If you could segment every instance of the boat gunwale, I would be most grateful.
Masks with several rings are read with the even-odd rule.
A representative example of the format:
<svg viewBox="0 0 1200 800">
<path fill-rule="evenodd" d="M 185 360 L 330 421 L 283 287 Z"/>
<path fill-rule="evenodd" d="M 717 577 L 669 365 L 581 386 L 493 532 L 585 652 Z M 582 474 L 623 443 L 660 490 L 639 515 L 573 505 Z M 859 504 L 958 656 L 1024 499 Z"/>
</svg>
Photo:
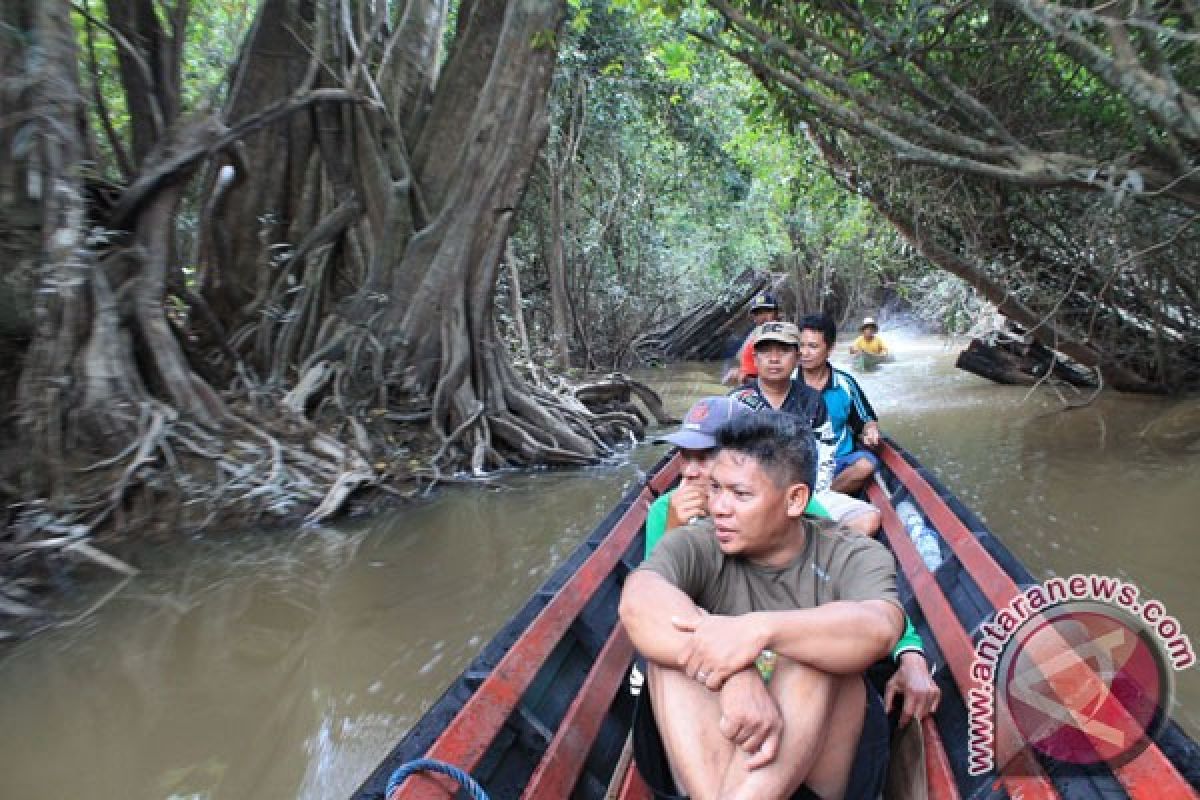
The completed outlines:
<svg viewBox="0 0 1200 800">
<path fill-rule="evenodd" d="M 676 479 L 680 466 L 673 450 L 657 461 L 541 586 L 483 648 L 481 652 L 453 682 L 353 793 L 352 800 L 368 800 L 385 797 L 384 788 L 393 769 L 420 755 L 448 761 L 469 772 L 478 764 L 503 728 L 508 714 L 497 720 L 493 714 L 486 729 L 493 731 L 487 740 L 471 747 L 447 740 L 441 750 L 437 747 L 456 720 L 460 730 L 472 729 L 467 717 L 477 705 L 482 705 L 481 692 L 504 690 L 503 703 L 510 713 L 519 706 L 523 692 L 508 692 L 515 683 L 531 684 L 557 644 L 582 613 L 595 594 L 617 570 L 634 566 L 625 559 L 642 528 L 648 504 Z M 409 779 L 392 794 L 391 798 L 451 797 L 453 784 L 448 778 L 421 775 Z M 537 661 L 521 661 L 513 653 L 539 624 L 558 634 L 539 643 L 545 656 Z M 563 593 L 570 587 L 577 589 L 579 572 L 590 562 L 593 572 L 591 590 L 571 598 L 576 610 L 569 618 L 558 613 L 569 598 Z M 624 544 L 612 534 L 633 515 L 638 517 Z M 497 640 L 510 640 L 493 665 L 487 662 Z M 448 721 L 440 725 L 430 722 L 435 714 Z M 558 615 L 552 625 L 547 612 Z M 474 739 L 482 729 L 476 726 Z"/>
<path fill-rule="evenodd" d="M 913 455 L 890 439 L 884 439 L 879 450 L 883 464 L 930 520 L 939 537 L 995 611 L 1005 607 L 1021 592 L 1021 587 L 984 545 L 980 535 L 986 533 L 995 540 L 994 534 L 971 515 L 980 531 L 972 530 L 963 514 L 951 507 L 948 497 L 957 501 L 957 497 L 929 475 Z M 1113 776 L 1133 800 L 1157 800 L 1161 798 L 1197 798 L 1196 788 L 1173 760 L 1163 752 L 1157 739 L 1153 739 L 1133 758 L 1126 761 L 1117 760 L 1108 764 Z M 876 484 L 869 493 L 876 506 L 891 513 L 883 512 L 885 533 L 899 562 L 901 555 L 897 550 L 906 551 L 904 570 L 911 585 L 916 589 L 914 577 L 923 584 L 927 575 L 937 587 L 936 579 L 923 562 L 882 486 Z M 1016 755 L 1016 769 L 1004 771 L 998 778 L 1007 784 L 1014 775 L 1020 779 L 1009 791 L 1016 796 L 1058 796 L 1056 788 L 1053 794 L 1043 794 L 1048 777 L 1040 761 L 1023 750 Z M 966 694 L 975 683 L 970 674 L 970 664 L 955 663 L 947 659 L 960 694 L 966 701 Z M 1080 658 L 1073 666 L 1077 671 L 1086 670 L 1093 680 L 1102 680 L 1089 663 Z M 1066 688 L 1047 676 L 1052 691 L 1061 697 Z M 1132 723 L 1132 717 L 1119 704 L 1115 711 Z M 1032 582 L 1032 577 L 1020 562 L 1013 559 L 1025 572 L 1026 582 Z M 1176 726 L 1172 732 L 1186 740 L 1191 740 Z M 936 628 L 932 628 L 941 648 L 941 639 Z M 1029 619 L 1043 616 L 1035 612 Z M 972 640 L 971 659 L 975 653 Z"/>
</svg>

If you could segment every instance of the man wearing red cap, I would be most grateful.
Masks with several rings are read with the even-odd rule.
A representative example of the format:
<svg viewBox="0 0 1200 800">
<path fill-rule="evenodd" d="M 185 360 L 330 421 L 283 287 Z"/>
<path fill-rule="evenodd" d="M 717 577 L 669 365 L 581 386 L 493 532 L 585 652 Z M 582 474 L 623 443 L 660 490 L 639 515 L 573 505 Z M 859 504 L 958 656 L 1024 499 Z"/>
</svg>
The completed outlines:
<svg viewBox="0 0 1200 800">
<path fill-rule="evenodd" d="M 728 370 L 723 377 L 723 383 L 740 385 L 758 376 L 755 361 L 754 344 L 759 330 L 764 323 L 776 321 L 780 318 L 779 306 L 774 296 L 768 292 L 757 294 L 752 302 L 749 310 L 754 326 L 744 341 L 738 352 L 736 365 Z"/>
</svg>

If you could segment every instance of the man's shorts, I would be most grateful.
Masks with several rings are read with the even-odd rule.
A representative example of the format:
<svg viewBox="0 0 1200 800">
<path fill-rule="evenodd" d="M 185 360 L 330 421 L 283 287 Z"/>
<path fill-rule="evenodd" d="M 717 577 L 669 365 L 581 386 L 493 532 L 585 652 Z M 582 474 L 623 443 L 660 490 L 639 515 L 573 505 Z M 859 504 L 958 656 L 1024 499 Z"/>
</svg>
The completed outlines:
<svg viewBox="0 0 1200 800">
<path fill-rule="evenodd" d="M 878 469 L 879 463 L 879 459 L 875 454 L 868 450 L 858 449 L 850 452 L 843 456 L 839 456 L 835 458 L 834 467 L 834 476 L 843 471 L 856 461 L 861 460 L 868 460 L 874 469 Z"/>
<path fill-rule="evenodd" d="M 864 679 L 866 690 L 866 709 L 861 733 L 845 794 L 847 800 L 871 800 L 880 796 L 886 775 L 889 756 L 889 726 L 880 696 L 868 680 Z M 686 796 L 679 794 L 672 777 L 664 746 L 655 720 L 649 691 L 644 691 L 638 696 L 632 727 L 634 760 L 642 778 L 658 800 L 686 800 Z M 821 800 L 819 796 L 803 785 L 792 795 L 791 800 Z"/>
<path fill-rule="evenodd" d="M 828 513 L 831 520 L 837 523 L 841 524 L 867 513 L 878 512 L 872 504 L 849 495 L 827 489 L 816 493 L 815 497 Z"/>
</svg>

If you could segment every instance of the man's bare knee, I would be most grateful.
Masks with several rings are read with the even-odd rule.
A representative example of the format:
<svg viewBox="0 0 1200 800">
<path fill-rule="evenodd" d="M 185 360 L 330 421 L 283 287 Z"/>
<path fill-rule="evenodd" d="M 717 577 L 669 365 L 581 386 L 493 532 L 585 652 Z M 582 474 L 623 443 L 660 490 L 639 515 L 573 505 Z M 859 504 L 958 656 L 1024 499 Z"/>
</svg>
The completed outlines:
<svg viewBox="0 0 1200 800">
<path fill-rule="evenodd" d="M 855 493 L 862 487 L 875 471 L 875 466 L 866 458 L 855 461 L 836 475 L 830 487 L 835 491 L 851 494 Z"/>
<path fill-rule="evenodd" d="M 780 657 L 769 687 L 770 692 L 777 702 L 784 719 L 782 736 L 776 757 L 770 764 L 752 770 L 747 767 L 749 755 L 735 749 L 721 785 L 719 795 L 722 800 L 748 800 L 767 797 L 787 798 L 805 781 L 818 756 L 840 684 L 840 677 Z"/>
</svg>

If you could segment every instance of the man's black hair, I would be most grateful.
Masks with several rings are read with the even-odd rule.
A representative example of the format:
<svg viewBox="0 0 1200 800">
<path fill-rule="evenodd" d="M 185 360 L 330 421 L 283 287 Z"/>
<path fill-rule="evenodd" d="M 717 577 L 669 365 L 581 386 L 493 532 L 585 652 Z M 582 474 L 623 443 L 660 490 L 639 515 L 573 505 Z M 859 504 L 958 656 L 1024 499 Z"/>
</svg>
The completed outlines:
<svg viewBox="0 0 1200 800">
<path fill-rule="evenodd" d="M 799 482 L 813 489 L 816 475 L 817 449 L 814 435 L 806 420 L 796 415 L 775 410 L 765 410 L 755 413 L 734 416 L 714 433 L 718 449 L 725 449 L 754 458 L 779 489 Z"/>
<path fill-rule="evenodd" d="M 837 331 L 836 325 L 830 317 L 824 314 L 812 314 L 804 316 L 796 325 L 801 332 L 807 330 L 821 333 L 828 348 L 833 348 L 836 341 Z"/>
</svg>

